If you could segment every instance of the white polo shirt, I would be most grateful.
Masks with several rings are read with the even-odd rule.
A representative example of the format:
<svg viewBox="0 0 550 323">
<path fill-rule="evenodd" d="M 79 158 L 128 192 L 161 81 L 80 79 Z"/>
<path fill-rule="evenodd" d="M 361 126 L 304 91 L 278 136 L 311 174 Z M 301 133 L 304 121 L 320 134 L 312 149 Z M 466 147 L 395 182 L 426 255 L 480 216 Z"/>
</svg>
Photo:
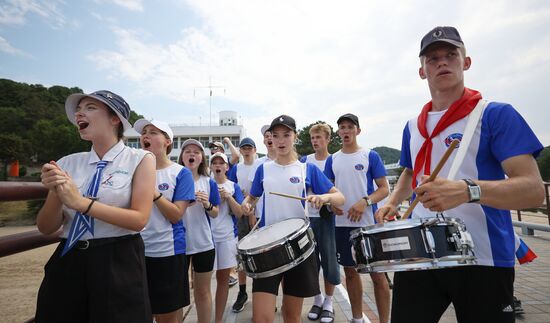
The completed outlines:
<svg viewBox="0 0 550 323">
<path fill-rule="evenodd" d="M 136 169 L 141 162 L 145 155 L 151 153 L 140 149 L 135 149 L 125 146 L 122 139 L 104 155 L 102 161 L 109 161 L 103 171 L 97 195 L 99 202 L 112 206 L 123 208 L 130 208 L 132 193 L 133 176 Z M 92 179 L 95 173 L 97 164 L 100 160 L 98 156 L 92 147 L 91 151 L 72 154 L 61 158 L 57 163 L 59 167 L 68 173 L 72 178 L 79 191 L 85 196 Z M 96 218 L 94 221 L 94 235 L 92 236 L 89 231 L 82 235 L 81 240 L 123 236 L 136 233 L 138 232 L 123 228 L 107 223 Z M 75 215 L 76 211 L 63 205 L 63 231 L 60 237 L 67 238 Z"/>
<path fill-rule="evenodd" d="M 182 219 L 173 225 L 161 212 L 154 202 L 149 222 L 141 233 L 145 246 L 145 255 L 148 257 L 166 257 L 185 253 L 185 235 Z M 173 163 L 167 167 L 156 171 L 156 182 L 157 190 L 164 195 L 162 196 L 171 202 L 180 201 L 188 201 L 193 202 L 195 198 L 194 180 L 191 173 L 187 168 L 175 163 Z"/>
</svg>

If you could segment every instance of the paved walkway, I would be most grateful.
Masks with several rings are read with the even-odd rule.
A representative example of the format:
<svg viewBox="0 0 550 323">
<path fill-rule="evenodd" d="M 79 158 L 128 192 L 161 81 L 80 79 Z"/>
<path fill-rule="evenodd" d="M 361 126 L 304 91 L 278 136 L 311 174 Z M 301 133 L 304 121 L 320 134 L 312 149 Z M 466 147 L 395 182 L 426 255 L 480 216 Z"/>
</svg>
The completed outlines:
<svg viewBox="0 0 550 323">
<path fill-rule="evenodd" d="M 518 322 L 550 322 L 550 232 L 535 231 L 535 236 L 521 236 L 521 230 L 516 227 L 516 231 L 538 256 L 534 262 L 529 264 L 516 266 L 515 294 L 522 302 L 525 314 L 516 317 Z M 369 275 L 362 275 L 364 289 L 363 298 L 363 311 L 367 322 L 379 322 L 374 297 L 373 286 Z M 336 287 L 334 308 L 335 312 L 335 322 L 348 322 L 351 318 L 351 308 L 347 296 L 346 289 L 342 284 Z M 225 322 L 251 322 L 252 312 L 251 301 L 246 305 L 245 310 L 239 313 L 232 313 L 230 308 L 238 294 L 238 285 L 230 288 L 226 312 L 224 316 Z M 197 322 L 195 307 L 191 306 L 185 310 L 187 314 L 184 322 Z M 305 299 L 302 314 L 302 322 L 308 322 L 307 313 L 312 304 L 313 298 Z M 452 307 L 450 307 L 443 316 L 440 322 L 456 322 L 456 318 Z M 526 219 L 524 214 L 524 221 L 547 224 L 547 217 L 530 217 Z M 277 306 L 279 310 L 276 315 L 275 322 L 283 322 L 280 310 L 282 296 L 278 296 L 277 301 Z M 248 279 L 247 290 L 250 300 L 251 296 L 251 279 Z M 214 296 L 216 283 L 213 277 L 212 286 Z M 323 289 L 322 281 L 319 281 Z"/>
</svg>

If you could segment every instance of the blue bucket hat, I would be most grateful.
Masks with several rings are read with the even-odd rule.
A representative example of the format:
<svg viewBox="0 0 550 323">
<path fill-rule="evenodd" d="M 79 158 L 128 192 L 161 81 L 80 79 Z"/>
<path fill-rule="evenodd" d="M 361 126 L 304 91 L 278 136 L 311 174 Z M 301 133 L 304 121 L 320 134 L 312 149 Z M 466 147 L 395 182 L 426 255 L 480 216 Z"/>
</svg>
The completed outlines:
<svg viewBox="0 0 550 323">
<path fill-rule="evenodd" d="M 244 137 L 239 144 L 239 148 L 243 147 L 244 146 L 253 146 L 251 147 L 256 148 L 255 142 L 250 138 L 248 137 Z"/>
<path fill-rule="evenodd" d="M 89 94 L 78 93 L 70 95 L 66 100 L 65 105 L 66 114 L 70 122 L 76 125 L 75 111 L 77 106 L 82 99 L 87 97 L 95 99 L 103 103 L 115 112 L 121 121 L 125 131 L 132 128 L 131 124 L 129 122 L 130 108 L 127 102 L 120 96 L 112 92 L 104 90 L 100 90 Z"/>
</svg>

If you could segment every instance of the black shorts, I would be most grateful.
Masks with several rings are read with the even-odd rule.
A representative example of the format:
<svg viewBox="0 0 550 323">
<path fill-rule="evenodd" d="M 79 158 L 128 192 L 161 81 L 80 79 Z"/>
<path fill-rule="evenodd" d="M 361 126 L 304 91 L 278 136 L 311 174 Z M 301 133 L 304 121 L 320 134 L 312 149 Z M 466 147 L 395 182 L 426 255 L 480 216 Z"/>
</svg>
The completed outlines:
<svg viewBox="0 0 550 323">
<path fill-rule="evenodd" d="M 152 317 L 148 293 L 143 240 L 139 234 L 116 238 L 94 239 L 88 249 L 78 249 L 86 246 L 77 244 L 66 255 L 60 256 L 66 241 L 60 243 L 52 256 L 44 267 L 45 275 L 38 292 L 35 322 L 139 322 L 148 323 L 152 322 Z M 105 241 L 109 243 L 100 244 Z"/>
<path fill-rule="evenodd" d="M 394 281 L 391 318 L 393 323 L 406 322 L 438 322 L 440 318 L 452 301 L 458 322 L 514 322 L 513 295 L 514 267 L 509 268 L 482 266 L 466 266 L 453 268 L 418 271 L 398 272 L 394 274 Z"/>
<path fill-rule="evenodd" d="M 184 253 L 178 255 L 163 257 L 145 257 L 146 264 L 149 294 L 152 312 L 154 314 L 160 314 L 169 313 L 186 306 L 190 304 L 188 275 L 186 269 L 186 257 Z"/>
<path fill-rule="evenodd" d="M 239 220 L 238 218 L 237 224 L 238 236 L 238 240 L 240 240 L 246 236 L 250 231 L 251 228 L 250 228 L 248 220 L 248 216 L 244 216 L 244 214 Z"/>
<path fill-rule="evenodd" d="M 305 298 L 314 296 L 320 293 L 316 255 L 313 252 L 309 257 L 297 266 L 289 270 L 271 277 L 257 279 L 253 279 L 253 292 L 264 292 L 276 295 L 278 295 L 279 284 L 283 281 L 283 294 L 286 295 Z"/>
<path fill-rule="evenodd" d="M 207 251 L 201 252 L 195 254 L 187 255 L 186 272 L 188 271 L 190 263 L 192 265 L 193 271 L 199 273 L 203 273 L 213 271 L 214 267 L 215 257 L 215 248 Z"/>
</svg>

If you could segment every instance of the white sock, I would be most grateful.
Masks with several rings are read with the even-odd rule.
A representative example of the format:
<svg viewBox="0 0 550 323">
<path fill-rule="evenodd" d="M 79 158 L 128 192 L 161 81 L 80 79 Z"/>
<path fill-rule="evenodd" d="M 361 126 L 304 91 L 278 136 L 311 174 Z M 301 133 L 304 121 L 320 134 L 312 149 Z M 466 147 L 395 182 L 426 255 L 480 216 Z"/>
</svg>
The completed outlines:
<svg viewBox="0 0 550 323">
<path fill-rule="evenodd" d="M 314 302 L 313 304 L 320 307 L 323 307 L 323 303 L 325 299 L 322 293 L 320 293 L 314 297 Z"/>
<path fill-rule="evenodd" d="M 333 304 L 332 300 L 333 296 L 326 295 L 324 300 L 323 307 L 322 305 L 323 310 L 328 310 L 332 312 L 333 312 Z"/>
<path fill-rule="evenodd" d="M 362 323 L 364 322 L 363 318 L 358 319 L 354 318 L 353 319 L 353 323 Z"/>
</svg>

